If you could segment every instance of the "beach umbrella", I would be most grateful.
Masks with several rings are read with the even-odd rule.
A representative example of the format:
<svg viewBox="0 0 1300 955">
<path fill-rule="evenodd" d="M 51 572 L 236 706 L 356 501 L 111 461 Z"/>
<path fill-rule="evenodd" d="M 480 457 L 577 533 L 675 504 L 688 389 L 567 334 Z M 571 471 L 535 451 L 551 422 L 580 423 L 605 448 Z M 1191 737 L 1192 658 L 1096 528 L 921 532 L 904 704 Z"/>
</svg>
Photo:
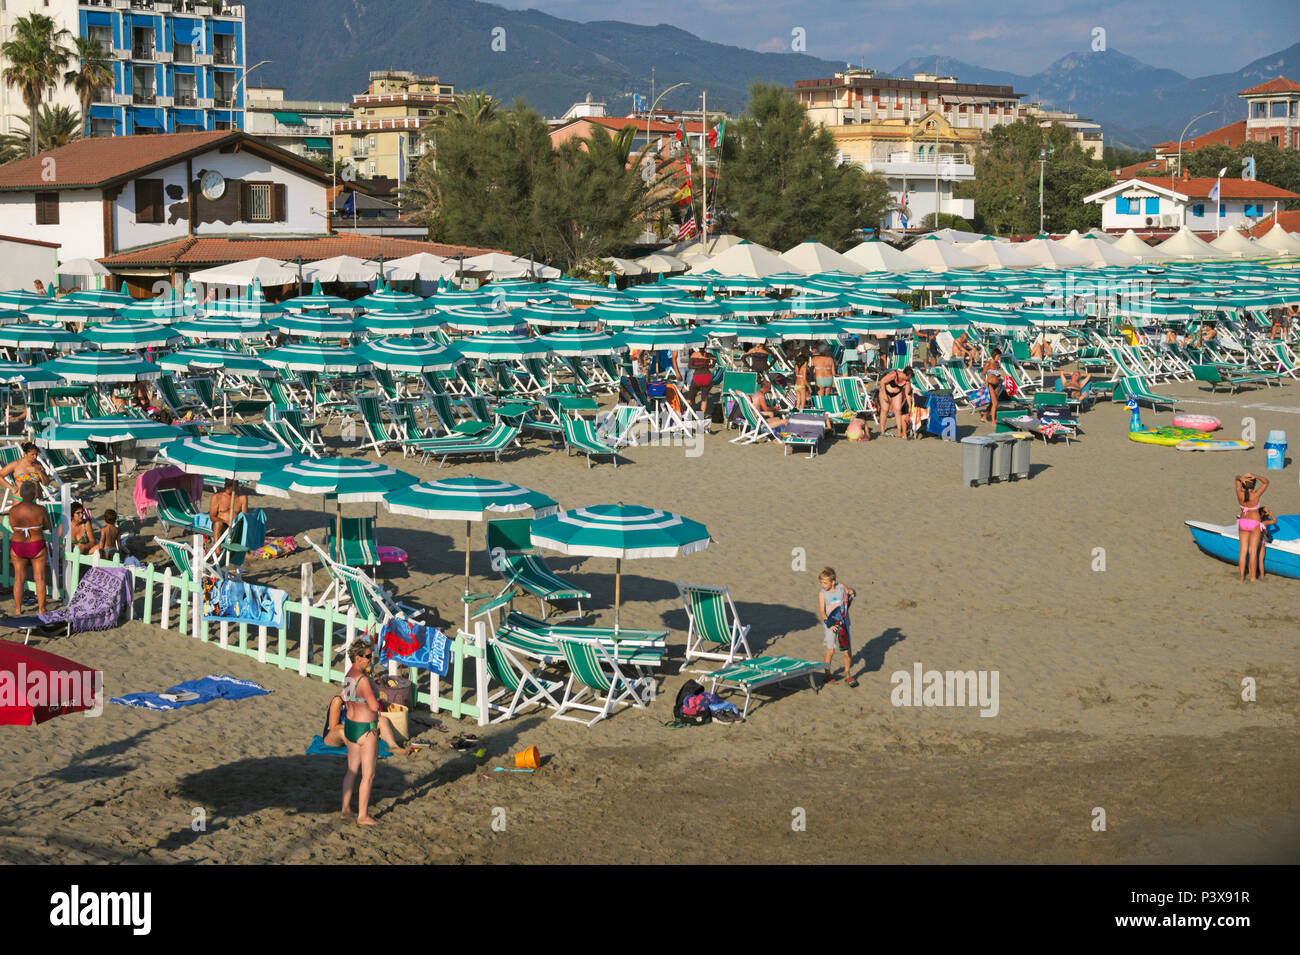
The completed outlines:
<svg viewBox="0 0 1300 955">
<path fill-rule="evenodd" d="M 385 505 L 391 513 L 409 515 L 434 520 L 465 520 L 465 595 L 470 593 L 471 522 L 486 521 L 490 515 L 514 514 L 531 509 L 537 519 L 559 511 L 556 501 L 541 493 L 509 482 L 466 476 L 414 484 L 389 492 L 385 497 Z"/>
<path fill-rule="evenodd" d="M 442 327 L 445 323 L 441 313 L 430 308 L 422 311 L 399 308 L 370 309 L 358 317 L 355 322 L 366 334 L 379 335 L 397 335 L 401 336 L 426 334 Z"/>
<path fill-rule="evenodd" d="M 1026 306 L 1019 309 L 1017 313 L 1035 326 L 1056 327 L 1083 324 L 1088 320 L 1088 316 L 1060 306 L 1043 306 Z"/>
<path fill-rule="evenodd" d="M 647 272 L 655 274 L 664 274 L 678 272 L 685 272 L 689 267 L 687 263 L 673 256 L 662 253 L 652 253 L 634 260 L 633 261 Z"/>
<path fill-rule="evenodd" d="M 863 313 L 899 314 L 910 310 L 908 306 L 892 296 L 866 291 L 851 291 L 843 294 L 843 299 L 853 311 Z"/>
<path fill-rule="evenodd" d="M 159 367 L 170 372 L 183 373 L 193 370 L 217 370 L 234 377 L 274 377 L 276 373 L 273 368 L 255 356 L 223 348 L 195 347 L 160 356 L 155 362 Z"/>
<path fill-rule="evenodd" d="M 664 350 L 675 351 L 703 343 L 707 337 L 700 329 L 679 326 L 661 325 L 641 325 L 625 329 L 620 335 L 629 347 L 637 349 Z"/>
<path fill-rule="evenodd" d="M 175 330 L 154 322 L 126 320 L 119 319 L 113 322 L 89 327 L 81 334 L 86 342 L 96 345 L 102 350 L 134 350 L 148 348 L 166 347 L 183 340 L 183 336 Z"/>
<path fill-rule="evenodd" d="M 380 370 L 416 373 L 431 372 L 451 369 L 462 360 L 458 349 L 423 338 L 388 337 L 361 343 L 355 349 L 358 356 Z"/>
<path fill-rule="evenodd" d="M 282 304 L 285 309 L 292 312 L 311 311 L 354 311 L 358 308 L 351 301 L 342 297 L 324 294 L 319 281 L 315 280 L 310 294 L 298 296 L 285 300 Z"/>
<path fill-rule="evenodd" d="M 27 307 L 42 304 L 49 301 L 49 297 L 45 294 L 31 290 L 11 290 L 0 292 L 0 305 L 7 306 L 23 310 Z"/>
<path fill-rule="evenodd" d="M 467 334 L 495 332 L 510 332 L 524 324 L 522 318 L 515 312 L 486 307 L 443 308 L 439 314 L 446 326 Z"/>
<path fill-rule="evenodd" d="M 590 328 L 598 324 L 598 319 L 589 314 L 587 310 L 575 308 L 569 305 L 546 303 L 538 303 L 523 306 L 512 313 L 517 321 L 521 319 L 530 326 L 548 326 L 554 328 Z"/>
<path fill-rule="evenodd" d="M 902 277 L 875 275 L 860 277 L 854 284 L 854 291 L 861 292 L 871 292 L 889 294 L 905 294 L 911 291 L 912 287 L 908 280 Z"/>
<path fill-rule="evenodd" d="M 829 247 L 813 239 L 808 239 L 781 253 L 781 257 L 797 270 L 810 274 L 821 272 L 836 271 L 857 274 L 866 271 L 866 266 L 835 251 Z"/>
<path fill-rule="evenodd" d="M 749 294 L 761 294 L 774 287 L 771 280 L 775 276 L 767 276 L 760 278 L 737 275 L 720 275 L 716 278 L 711 278 L 705 290 L 725 291 L 734 293 Z"/>
<path fill-rule="evenodd" d="M 941 272 L 953 269 L 984 267 L 985 263 L 961 250 L 953 243 L 930 236 L 915 242 L 904 254 L 913 260 L 913 267 Z"/>
<path fill-rule="evenodd" d="M 159 448 L 160 458 L 187 472 L 217 479 L 232 479 L 238 481 L 256 481 L 264 474 L 301 461 L 304 457 L 277 442 L 235 435 L 214 434 L 201 437 L 190 437 L 166 443 Z"/>
<path fill-rule="evenodd" d="M 619 300 L 624 295 L 620 291 L 591 281 L 567 278 L 559 278 L 548 283 L 548 287 L 552 295 L 567 298 L 571 301 L 583 301 L 590 302 Z"/>
<path fill-rule="evenodd" d="M 847 316 L 836 320 L 835 324 L 847 334 L 862 336 L 884 337 L 910 334 L 915 328 L 911 322 L 912 316 L 923 313 L 908 313 L 893 317 L 867 316 Z"/>
<path fill-rule="evenodd" d="M 262 286 L 279 286 L 296 283 L 299 279 L 297 267 L 283 261 L 267 257 L 256 257 L 191 273 L 190 280 L 211 285 L 246 286 L 256 281 Z"/>
<path fill-rule="evenodd" d="M 73 292 L 64 297 L 64 300 L 69 301 L 99 305 L 116 310 L 135 304 L 137 300 L 129 294 L 123 291 L 116 291 L 109 289 L 100 289 L 96 290 L 81 290 Z"/>
<path fill-rule="evenodd" d="M 521 278 L 546 279 L 559 278 L 561 274 L 559 270 L 531 259 L 527 259 L 496 252 L 491 252 L 463 259 L 465 270 L 489 273 L 498 281 L 511 278 Z"/>
<path fill-rule="evenodd" d="M 915 331 L 938 331 L 955 329 L 964 327 L 969 324 L 969 319 L 961 313 L 949 311 L 935 310 L 909 312 L 899 317 L 899 321 L 906 321 Z"/>
<path fill-rule="evenodd" d="M 793 297 L 785 300 L 783 304 L 791 315 L 813 315 L 844 312 L 850 308 L 850 304 L 843 296 L 828 294 L 807 294 Z"/>
<path fill-rule="evenodd" d="M 494 304 L 498 307 L 516 307 L 534 303 L 550 302 L 555 294 L 546 283 L 519 282 L 517 283 L 493 283 L 484 290 L 493 296 Z"/>
<path fill-rule="evenodd" d="M 533 520 L 531 527 L 531 541 L 535 545 L 573 556 L 613 557 L 616 561 L 615 606 L 615 630 L 618 630 L 621 596 L 621 564 L 624 559 L 658 558 L 689 554 L 707 548 L 711 541 L 707 528 L 701 523 L 658 509 L 620 503 L 616 505 L 598 505 L 560 512 Z"/>
<path fill-rule="evenodd" d="M 682 292 L 705 291 L 715 282 L 724 277 L 719 273 L 708 271 L 693 274 L 672 276 L 662 280 L 661 285 L 667 288 L 672 288 Z"/>
<path fill-rule="evenodd" d="M 744 295 L 722 300 L 725 316 L 771 317 L 789 313 L 783 301 L 765 296 L 752 296 Z"/>
<path fill-rule="evenodd" d="M 319 373 L 356 372 L 367 370 L 371 365 L 352 348 L 311 343 L 297 343 L 271 349 L 261 354 L 260 359 L 270 366 L 295 371 L 311 371 Z"/>
<path fill-rule="evenodd" d="M 92 710 L 104 702 L 98 698 L 102 691 L 102 672 L 44 650 L 10 641 L 0 640 L 0 680 L 14 690 L 12 699 L 6 693 L 0 701 L 0 726 L 27 726 L 43 723 L 59 715 Z M 34 692 L 38 685 L 43 693 Z"/>
<path fill-rule="evenodd" d="M 341 507 L 345 503 L 380 503 L 389 492 L 419 482 L 417 477 L 385 465 L 360 458 L 323 457 L 314 459 L 305 458 L 264 474 L 257 479 L 256 492 L 286 498 L 295 493 L 321 496 L 336 503 L 336 536 L 341 536 Z"/>
<path fill-rule="evenodd" d="M 779 272 L 767 276 L 762 280 L 768 291 L 802 291 L 810 282 L 810 276 L 801 273 L 789 272 Z"/>
<path fill-rule="evenodd" d="M 41 368 L 24 363 L 0 360 L 0 384 L 9 385 L 17 384 L 29 389 L 40 389 L 58 386 L 62 383 L 62 379 L 58 376 Z"/>
<path fill-rule="evenodd" d="M 962 309 L 958 314 L 972 325 L 991 331 L 1008 334 L 1028 330 L 1032 324 L 1017 312 L 997 309 L 972 309 Z"/>
<path fill-rule="evenodd" d="M 656 324 L 662 322 L 666 316 L 663 306 L 644 302 L 634 302 L 620 301 L 593 305 L 587 311 L 606 325 L 614 327 L 626 327 L 649 324 Z"/>
<path fill-rule="evenodd" d="M 206 316 L 178 323 L 173 327 L 188 339 L 201 341 L 208 340 L 249 340 L 263 338 L 275 331 L 273 327 L 261 319 L 223 316 Z"/>
<path fill-rule="evenodd" d="M 553 331 L 538 338 L 553 354 L 563 357 L 579 357 L 609 354 L 619 351 L 625 351 L 629 347 L 624 335 L 576 329 Z"/>
<path fill-rule="evenodd" d="M 27 349 L 37 348 L 42 349 L 59 348 L 64 350 L 84 344 L 85 340 L 81 334 L 69 332 L 60 325 L 41 323 L 25 323 L 0 327 L 0 346 Z"/>
<path fill-rule="evenodd" d="M 301 265 L 304 275 L 311 278 L 314 283 L 322 282 L 341 283 L 368 283 L 376 280 L 381 276 L 377 263 L 346 255 L 339 255 L 330 258 L 308 262 Z"/>
<path fill-rule="evenodd" d="M 620 295 L 623 300 L 632 300 L 649 304 L 669 302 L 691 297 L 690 290 L 662 283 L 654 283 L 645 285 L 634 286 L 624 290 Z M 620 299 L 610 299 L 616 302 Z"/>
<path fill-rule="evenodd" d="M 126 415 L 111 415 L 97 418 L 81 419 L 64 423 L 55 423 L 35 435 L 33 440 L 39 447 L 54 449 L 83 449 L 88 444 L 112 445 L 118 450 L 158 445 L 186 436 L 182 429 L 150 419 Z M 117 504 L 119 482 L 116 478 L 120 457 L 113 460 L 114 508 Z"/>
<path fill-rule="evenodd" d="M 688 297 L 665 301 L 660 305 L 667 318 L 674 320 L 695 321 L 709 321 L 722 318 L 728 313 L 723 301 L 713 298 L 699 299 Z"/>
<path fill-rule="evenodd" d="M 169 324 L 192 318 L 197 314 L 197 306 L 192 302 L 176 298 L 161 297 L 150 300 L 137 300 L 119 309 L 116 321 L 124 320 L 131 321 L 149 321 L 158 324 Z"/>
<path fill-rule="evenodd" d="M 776 319 L 766 324 L 767 333 L 785 340 L 790 339 L 830 340 L 837 339 L 843 331 L 843 326 L 834 320 L 810 317 Z"/>
<path fill-rule="evenodd" d="M 548 352 L 548 345 L 539 339 L 502 332 L 493 332 L 469 337 L 457 342 L 455 347 L 465 358 L 489 361 L 506 361 L 545 356 Z"/>
<path fill-rule="evenodd" d="M 448 259 L 425 252 L 420 252 L 381 263 L 385 279 L 401 281 L 435 281 L 455 277 L 458 272 L 458 265 L 455 259 Z"/>
<path fill-rule="evenodd" d="M 741 319 L 723 319 L 698 326 L 697 331 L 709 337 L 724 338 L 734 338 L 742 342 L 752 342 L 774 340 L 779 337 L 776 333 L 769 331 L 767 326 L 757 324 Z"/>
<path fill-rule="evenodd" d="M 916 262 L 900 251 L 880 240 L 872 238 L 865 241 L 844 253 L 845 257 L 866 269 L 881 272 L 901 273 L 915 270 L 919 267 Z"/>
<path fill-rule="evenodd" d="M 139 381 L 157 379 L 164 373 L 156 364 L 128 355 L 106 354 L 102 352 L 77 352 L 44 362 L 39 367 L 71 382 L 110 383 Z"/>
<path fill-rule="evenodd" d="M 378 284 L 376 291 L 355 301 L 354 306 L 368 310 L 373 309 L 384 310 L 403 309 L 415 311 L 425 311 L 429 307 L 421 296 L 394 290 L 381 280 Z"/>
<path fill-rule="evenodd" d="M 1136 297 L 1122 301 L 1116 306 L 1115 313 L 1122 316 L 1167 319 L 1183 319 L 1194 318 L 1197 314 L 1197 309 L 1191 305 L 1181 302 Z"/>
<path fill-rule="evenodd" d="M 485 291 L 445 290 L 434 294 L 423 300 L 426 307 L 442 309 L 465 307 L 484 307 L 491 306 L 495 296 Z"/>
<path fill-rule="evenodd" d="M 709 270 L 728 276 L 746 276 L 752 278 L 763 278 L 770 275 L 794 271 L 806 271 L 791 262 L 760 245 L 747 241 L 742 241 L 724 251 L 711 257 L 708 264 Z"/>
<path fill-rule="evenodd" d="M 988 288 L 978 288 L 959 291 L 948 298 L 948 302 L 953 305 L 968 307 L 1015 309 L 1025 301 L 1022 296 L 1012 292 Z"/>
<path fill-rule="evenodd" d="M 116 315 L 116 309 L 87 302 L 77 302 L 64 297 L 56 299 L 47 299 L 42 302 L 22 309 L 29 317 L 46 321 L 85 323 L 105 321 L 111 321 Z"/>
<path fill-rule="evenodd" d="M 351 316 L 318 311 L 297 313 L 289 312 L 272 318 L 269 323 L 276 329 L 287 334 L 316 339 L 345 339 L 361 333 L 365 329 Z"/>
</svg>

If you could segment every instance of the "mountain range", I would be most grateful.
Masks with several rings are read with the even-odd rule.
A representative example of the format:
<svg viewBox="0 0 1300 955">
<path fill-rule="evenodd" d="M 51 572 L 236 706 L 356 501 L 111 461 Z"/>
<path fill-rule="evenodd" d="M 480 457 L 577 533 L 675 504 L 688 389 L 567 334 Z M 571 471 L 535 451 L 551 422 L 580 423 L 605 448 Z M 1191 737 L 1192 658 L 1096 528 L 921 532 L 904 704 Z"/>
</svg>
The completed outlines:
<svg viewBox="0 0 1300 955">
<path fill-rule="evenodd" d="M 632 93 L 650 93 L 652 67 L 658 91 L 682 81 L 690 84 L 665 96 L 660 105 L 677 108 L 698 107 L 700 90 L 708 90 L 709 106 L 735 113 L 744 109 L 749 83 L 759 79 L 791 86 L 796 80 L 829 76 L 846 63 L 795 53 L 763 53 L 705 40 L 671 25 L 644 26 L 616 21 L 575 22 L 532 10 L 513 10 L 475 0 L 314 0 L 307 18 L 300 0 L 261 0 L 247 6 L 249 60 L 272 60 L 259 74 L 261 82 L 286 86 L 289 99 L 347 100 L 366 86 L 368 71 L 389 68 L 436 74 L 459 90 L 484 89 L 508 103 L 520 96 L 544 115 L 559 115 L 589 93 L 616 115 L 630 111 Z M 1024 75 L 937 56 L 913 57 L 885 74 L 907 77 L 921 71 L 957 76 L 961 81 L 1010 85 L 1028 101 L 1073 111 L 1102 124 L 1107 144 L 1139 149 L 1177 136 L 1191 116 L 1213 110 L 1189 131 L 1190 136 L 1245 118 L 1245 106 L 1236 93 L 1280 74 L 1300 79 L 1299 43 L 1236 70 L 1197 78 L 1150 66 L 1113 48 L 1098 53 L 1068 53 L 1038 73 Z"/>
</svg>

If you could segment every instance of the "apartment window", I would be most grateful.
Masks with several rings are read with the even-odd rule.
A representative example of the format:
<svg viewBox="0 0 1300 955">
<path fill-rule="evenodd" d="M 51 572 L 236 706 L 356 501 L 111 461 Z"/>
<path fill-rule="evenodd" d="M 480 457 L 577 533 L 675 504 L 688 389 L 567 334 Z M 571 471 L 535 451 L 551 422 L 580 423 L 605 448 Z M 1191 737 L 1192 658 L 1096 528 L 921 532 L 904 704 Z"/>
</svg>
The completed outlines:
<svg viewBox="0 0 1300 955">
<path fill-rule="evenodd" d="M 149 223 L 160 224 L 165 222 L 164 201 L 164 182 L 160 179 L 136 179 L 135 184 L 135 213 L 137 223 Z"/>
<path fill-rule="evenodd" d="M 194 63 L 194 46 L 190 43 L 180 43 L 178 42 L 173 44 L 173 59 L 175 63 Z"/>
<path fill-rule="evenodd" d="M 1271 104 L 1271 115 L 1274 117 L 1286 117 L 1288 112 L 1288 103 L 1284 102 L 1275 102 Z"/>
<path fill-rule="evenodd" d="M 35 224 L 40 225 L 46 225 L 59 224 L 59 196 L 57 192 L 36 192 L 35 197 Z"/>
<path fill-rule="evenodd" d="M 1132 200 L 1120 197 L 1116 199 L 1115 213 L 1118 215 L 1128 215 L 1137 211 L 1131 208 Z"/>
<path fill-rule="evenodd" d="M 1200 218 L 1204 217 L 1205 209 L 1204 204 L 1194 204 L 1191 208 L 1191 213 L 1193 217 Z"/>
<path fill-rule="evenodd" d="M 1220 203 L 1218 209 L 1218 215 L 1222 217 L 1222 216 L 1226 215 L 1227 207 L 1225 203 Z"/>
<path fill-rule="evenodd" d="M 368 166 L 368 172 L 373 176 L 376 170 L 376 165 L 374 161 L 369 161 Z"/>
<path fill-rule="evenodd" d="M 1251 103 L 1251 118 L 1266 118 L 1266 112 L 1267 104 L 1261 102 Z"/>
<path fill-rule="evenodd" d="M 1246 204 L 1244 207 L 1244 215 L 1247 217 L 1251 217 L 1258 218 L 1263 216 L 1263 203 L 1258 203 L 1256 204 Z"/>
<path fill-rule="evenodd" d="M 368 145 L 371 149 L 375 148 L 376 142 L 376 138 L 373 134 L 368 137 Z"/>
<path fill-rule="evenodd" d="M 1154 215 L 1159 213 L 1159 197 L 1147 197 L 1145 200 L 1145 207 L 1144 212 L 1148 215 Z"/>
<path fill-rule="evenodd" d="M 240 199 L 242 208 L 240 218 L 244 222 L 281 222 L 286 220 L 286 185 L 267 182 L 245 182 L 241 184 Z"/>
</svg>

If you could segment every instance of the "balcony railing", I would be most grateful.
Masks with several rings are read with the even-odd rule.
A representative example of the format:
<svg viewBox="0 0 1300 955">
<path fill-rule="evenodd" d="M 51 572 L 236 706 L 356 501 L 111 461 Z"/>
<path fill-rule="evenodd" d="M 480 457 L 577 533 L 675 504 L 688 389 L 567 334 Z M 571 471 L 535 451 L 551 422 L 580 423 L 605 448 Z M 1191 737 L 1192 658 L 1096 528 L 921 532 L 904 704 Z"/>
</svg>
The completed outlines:
<svg viewBox="0 0 1300 955">
<path fill-rule="evenodd" d="M 155 105 L 157 97 L 155 93 L 151 92 L 137 92 L 132 93 L 132 102 L 136 105 Z"/>
<path fill-rule="evenodd" d="M 195 107 L 197 104 L 197 98 L 194 92 L 177 92 L 174 98 L 175 105 L 179 107 Z"/>
<path fill-rule="evenodd" d="M 155 53 L 155 47 L 151 44 L 132 44 L 132 59 L 153 60 Z"/>
<path fill-rule="evenodd" d="M 225 109 L 236 108 L 237 105 L 235 97 L 230 95 L 223 95 L 219 93 L 214 97 L 215 107 Z"/>
<path fill-rule="evenodd" d="M 190 45 L 176 45 L 173 49 L 174 62 L 181 64 L 192 64 L 195 60 L 194 48 Z"/>
<path fill-rule="evenodd" d="M 213 62 L 218 65 L 235 65 L 235 53 L 232 49 L 217 47 L 213 52 Z"/>
</svg>

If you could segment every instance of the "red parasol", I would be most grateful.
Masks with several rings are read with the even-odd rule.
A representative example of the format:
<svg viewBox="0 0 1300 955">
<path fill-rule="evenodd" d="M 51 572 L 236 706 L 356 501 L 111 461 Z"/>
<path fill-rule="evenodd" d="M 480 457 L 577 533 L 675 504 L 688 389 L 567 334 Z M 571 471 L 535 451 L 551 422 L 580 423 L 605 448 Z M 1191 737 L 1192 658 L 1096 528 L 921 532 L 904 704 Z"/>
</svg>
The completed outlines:
<svg viewBox="0 0 1300 955">
<path fill-rule="evenodd" d="M 0 640 L 0 725 L 29 725 L 42 723 L 58 715 L 95 709 L 102 686 L 102 675 L 99 671 L 46 651 L 21 644 Z"/>
</svg>

